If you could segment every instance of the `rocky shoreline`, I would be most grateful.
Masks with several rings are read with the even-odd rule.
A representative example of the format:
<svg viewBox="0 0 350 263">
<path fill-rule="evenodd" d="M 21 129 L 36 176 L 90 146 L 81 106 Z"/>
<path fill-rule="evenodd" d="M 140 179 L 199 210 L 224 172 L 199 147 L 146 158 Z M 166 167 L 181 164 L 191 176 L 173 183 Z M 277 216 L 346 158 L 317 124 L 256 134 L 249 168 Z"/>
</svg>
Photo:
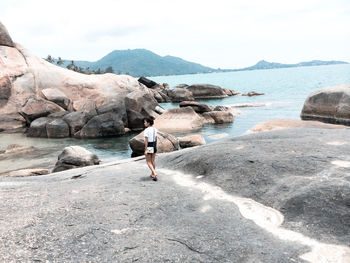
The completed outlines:
<svg viewBox="0 0 350 263">
<path fill-rule="evenodd" d="M 268 262 L 348 262 L 350 255 L 348 244 L 350 233 L 348 199 L 350 188 L 348 177 L 349 161 L 346 153 L 350 150 L 348 129 L 328 129 L 300 128 L 261 133 L 232 138 L 208 145 L 159 155 L 158 160 L 159 181 L 155 183 L 149 179 L 147 168 L 142 157 L 101 165 L 70 170 L 50 175 L 22 178 L 0 177 L 0 193 L 4 200 L 1 210 L 2 217 L 0 245 L 1 261 L 48 260 L 53 262 L 82 260 L 87 261 L 151 261 L 155 262 L 174 261 L 188 262 L 199 261 L 212 261 L 229 262 L 246 260 Z"/>
<path fill-rule="evenodd" d="M 0 261 L 101 262 L 337 262 L 350 262 L 350 181 L 349 176 L 350 156 L 349 120 L 349 85 L 316 90 L 306 99 L 300 120 L 281 119 L 257 124 L 248 135 L 224 139 L 208 145 L 200 134 L 192 134 L 207 124 L 231 123 L 239 112 L 231 107 L 264 106 L 260 104 L 241 104 L 230 107 L 219 106 L 211 107 L 194 100 L 220 98 L 237 95 L 235 91 L 208 84 L 180 85 L 171 89 L 165 84 L 157 84 L 145 78 L 136 79 L 130 76 L 109 74 L 86 76 L 57 67 L 36 57 L 12 40 L 5 27 L 0 22 L 0 64 L 3 69 L 0 73 L 0 130 L 6 132 L 25 132 L 29 136 L 44 138 L 91 138 L 121 136 L 132 131 L 142 131 L 144 117 L 154 116 L 159 133 L 157 168 L 159 181 L 155 183 L 151 180 L 143 156 L 126 160 L 101 163 L 99 157 L 79 146 L 67 146 L 60 155 L 51 175 L 49 169 L 28 169 L 10 172 L 0 177 L 0 194 L 2 202 L 0 209 Z M 35 147 L 13 144 L 0 152 L 0 160 L 38 154 Z M 129 141 L 135 156 L 143 154 L 144 139 L 142 132 Z M 164 111 L 158 103 L 180 101 L 179 108 Z M 189 132 L 192 136 L 174 137 L 171 133 L 178 131 Z M 242 96 L 264 95 L 258 92 L 248 92 Z"/>
</svg>

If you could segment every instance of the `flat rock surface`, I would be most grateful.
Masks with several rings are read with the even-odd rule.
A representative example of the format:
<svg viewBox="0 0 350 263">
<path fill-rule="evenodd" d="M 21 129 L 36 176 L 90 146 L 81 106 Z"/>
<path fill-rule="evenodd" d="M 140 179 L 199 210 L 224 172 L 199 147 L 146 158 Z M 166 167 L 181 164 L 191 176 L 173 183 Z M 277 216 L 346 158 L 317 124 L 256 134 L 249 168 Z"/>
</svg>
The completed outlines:
<svg viewBox="0 0 350 263">
<path fill-rule="evenodd" d="M 61 172 L 56 174 L 22 178 L 0 177 L 0 184 L 0 262 L 9 262 L 177 262 L 347 262 L 349 258 L 349 209 L 343 210 L 349 202 L 349 168 L 346 154 L 350 151 L 348 130 L 311 130 L 303 131 L 299 129 L 298 134 L 289 130 L 258 134 L 226 140 L 212 144 L 158 156 L 158 182 L 153 182 L 149 176 L 150 172 L 143 157 L 119 162 Z M 297 211 L 297 209 L 306 208 L 311 199 L 308 193 L 319 184 L 324 187 L 312 204 L 316 208 L 311 211 Z M 297 198 L 299 194 L 304 194 L 304 204 Z M 316 212 L 324 205 L 323 215 Z M 329 208 L 327 201 L 333 204 L 333 208 Z M 337 190 L 337 195 L 330 194 Z"/>
<path fill-rule="evenodd" d="M 343 129 L 347 128 L 347 126 L 324 123 L 319 121 L 307 121 L 291 119 L 279 119 L 275 120 L 264 122 L 259 123 L 250 129 L 251 132 L 263 132 L 282 129 L 301 128 L 309 128 L 330 129 Z"/>
<path fill-rule="evenodd" d="M 304 238 L 326 244 L 335 244 L 346 250 L 338 252 L 344 256 L 333 261 L 323 254 L 329 249 L 335 256 L 336 252 L 330 248 L 326 248 L 321 245 L 314 246 L 314 256 L 318 254 L 318 259 L 313 262 L 350 262 L 350 247 L 342 247 L 350 244 L 350 136 L 349 129 L 289 129 L 255 134 L 223 140 L 216 143 L 173 153 L 169 155 L 160 157 L 160 165 L 172 170 L 182 171 L 181 173 L 199 177 L 206 183 L 220 187 L 227 193 L 246 198 L 250 198 L 281 213 L 283 217 L 281 228 L 304 235 L 297 238 L 299 244 L 312 244 Z M 288 234 L 277 231 L 275 234 L 286 240 L 294 239 Z M 269 229 L 270 225 L 266 224 L 264 229 Z M 326 258 L 326 261 L 321 261 L 322 257 Z"/>
</svg>

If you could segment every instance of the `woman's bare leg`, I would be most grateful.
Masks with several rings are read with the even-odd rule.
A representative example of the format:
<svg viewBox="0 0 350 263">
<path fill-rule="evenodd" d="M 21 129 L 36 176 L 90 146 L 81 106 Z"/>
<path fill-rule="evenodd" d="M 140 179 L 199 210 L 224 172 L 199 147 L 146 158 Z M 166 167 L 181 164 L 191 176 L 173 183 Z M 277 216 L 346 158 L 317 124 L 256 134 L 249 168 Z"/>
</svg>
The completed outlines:
<svg viewBox="0 0 350 263">
<path fill-rule="evenodd" d="M 152 164 L 155 171 L 156 166 L 155 161 L 156 153 L 152 154 L 151 153 L 152 159 Z"/>
<path fill-rule="evenodd" d="M 151 154 L 147 154 L 145 155 L 146 159 L 146 162 L 152 173 L 153 178 L 156 174 L 155 171 L 155 170 L 152 163 L 152 158 Z"/>
</svg>

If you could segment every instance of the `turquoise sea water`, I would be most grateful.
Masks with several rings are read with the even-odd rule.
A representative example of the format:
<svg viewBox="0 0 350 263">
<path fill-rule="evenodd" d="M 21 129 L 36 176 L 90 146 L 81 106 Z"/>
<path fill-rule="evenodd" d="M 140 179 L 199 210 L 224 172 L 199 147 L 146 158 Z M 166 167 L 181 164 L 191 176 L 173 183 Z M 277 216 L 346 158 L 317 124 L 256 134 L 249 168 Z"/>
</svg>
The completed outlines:
<svg viewBox="0 0 350 263">
<path fill-rule="evenodd" d="M 350 82 L 350 65 L 332 65 L 328 66 L 307 67 L 265 70 L 186 75 L 151 77 L 154 81 L 161 83 L 168 83 L 171 87 L 183 83 L 188 84 L 205 83 L 218 85 L 224 88 L 232 89 L 242 92 L 254 91 L 265 92 L 263 96 L 248 97 L 239 95 L 224 99 L 199 101 L 211 105 L 227 105 L 247 103 L 259 104 L 264 103 L 265 107 L 239 108 L 243 113 L 236 117 L 234 123 L 223 125 L 206 125 L 200 132 L 208 143 L 218 140 L 210 136 L 225 133 L 232 136 L 236 136 L 244 134 L 257 123 L 274 119 L 287 118 L 300 119 L 300 114 L 304 101 L 310 92 L 321 87 L 333 86 Z M 6 159 L 0 160 L 0 173 L 5 171 L 18 169 L 32 166 L 37 167 L 52 167 L 56 161 L 58 155 L 66 145 L 80 145 L 95 153 L 102 159 L 114 158 L 121 159 L 130 157 L 131 153 L 128 142 L 135 134 L 131 134 L 123 137 L 88 140 L 66 139 L 55 139 L 27 138 L 23 135 L 18 134 L 12 135 L 0 134 L 0 150 L 6 149 L 7 145 L 14 143 L 38 148 L 40 151 L 14 159 Z M 179 107 L 176 103 L 161 104 L 166 108 Z M 180 136 L 184 134 L 174 134 Z"/>
<path fill-rule="evenodd" d="M 233 89 L 242 92 L 257 91 L 266 93 L 265 95 L 249 97 L 239 95 L 220 100 L 204 100 L 200 102 L 210 105 L 226 105 L 250 103 L 257 104 L 267 104 L 263 107 L 237 108 L 242 110 L 242 114 L 236 117 L 233 124 L 217 127 L 210 125 L 203 128 L 201 132 L 206 138 L 207 142 L 213 141 L 208 136 L 218 133 L 227 133 L 234 136 L 241 135 L 246 132 L 256 124 L 260 122 L 283 118 L 300 119 L 300 114 L 305 100 L 309 93 L 318 88 L 343 84 L 350 83 L 350 64 L 344 65 L 336 65 L 293 68 L 247 71 L 190 75 L 153 77 L 152 80 L 161 83 L 168 83 L 171 87 L 183 83 L 187 84 L 206 83 L 218 85 L 224 88 Z"/>
</svg>

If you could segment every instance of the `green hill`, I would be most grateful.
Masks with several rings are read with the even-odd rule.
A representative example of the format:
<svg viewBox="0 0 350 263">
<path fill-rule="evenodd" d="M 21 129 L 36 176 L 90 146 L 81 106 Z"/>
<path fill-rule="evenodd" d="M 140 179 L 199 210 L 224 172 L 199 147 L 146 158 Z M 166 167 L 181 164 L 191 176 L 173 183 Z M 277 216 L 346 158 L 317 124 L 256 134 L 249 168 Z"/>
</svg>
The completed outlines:
<svg viewBox="0 0 350 263">
<path fill-rule="evenodd" d="M 74 61 L 75 65 L 84 69 L 88 69 L 96 71 L 99 69 L 105 71 L 107 67 L 112 67 L 115 74 L 128 74 L 136 77 L 141 76 L 152 76 L 171 75 L 194 74 L 199 73 L 222 72 L 242 71 L 253 70 L 270 69 L 295 67 L 316 66 L 342 64 L 348 64 L 347 62 L 339 61 L 328 61 L 314 60 L 306 62 L 302 62 L 295 64 L 283 64 L 262 60 L 253 66 L 239 69 L 216 69 L 204 66 L 197 63 L 190 62 L 174 56 L 160 56 L 146 49 L 130 49 L 126 50 L 115 50 L 95 62 L 83 61 Z M 72 60 L 63 60 L 62 67 L 66 67 Z M 56 63 L 58 59 L 54 59 L 54 63 Z"/>
<path fill-rule="evenodd" d="M 205 73 L 213 72 L 216 70 L 199 64 L 187 61 L 177 57 L 169 56 L 160 56 L 146 49 L 136 49 L 132 50 L 128 50 L 115 50 L 105 56 L 96 62 L 80 61 L 73 61 L 76 66 L 85 68 L 89 67 L 90 70 L 99 70 L 97 69 L 105 70 L 107 67 L 112 66 L 114 73 L 121 74 L 128 74 L 134 76 L 147 76 L 170 75 Z M 60 66 L 65 67 L 69 64 L 70 60 L 64 60 L 64 63 Z"/>
</svg>

